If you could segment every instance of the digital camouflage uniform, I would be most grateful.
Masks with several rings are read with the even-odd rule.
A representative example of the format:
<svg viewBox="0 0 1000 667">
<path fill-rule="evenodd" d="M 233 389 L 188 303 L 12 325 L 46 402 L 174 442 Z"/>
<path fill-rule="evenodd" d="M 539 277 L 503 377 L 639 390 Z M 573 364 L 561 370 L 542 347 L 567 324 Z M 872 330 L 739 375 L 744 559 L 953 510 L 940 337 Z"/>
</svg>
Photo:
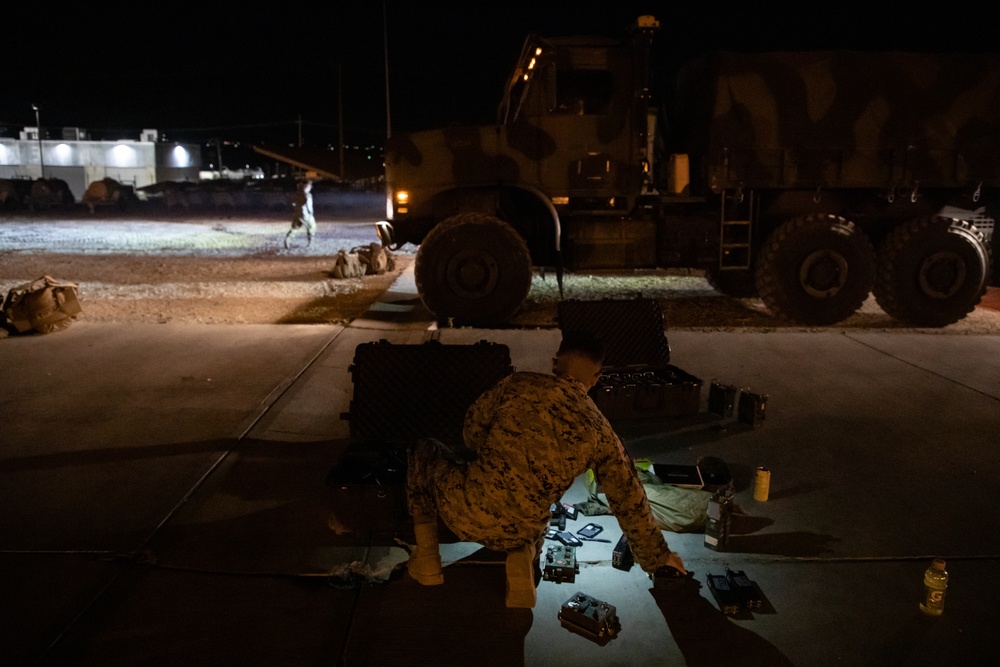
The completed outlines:
<svg viewBox="0 0 1000 667">
<path fill-rule="evenodd" d="M 509 551 L 533 543 L 540 545 L 551 519 L 550 506 L 559 501 L 578 476 L 592 469 L 631 544 L 636 561 L 648 572 L 665 565 L 671 553 L 652 513 L 634 465 L 612 427 L 587 394 L 584 386 L 574 379 L 521 371 L 505 378 L 475 401 L 466 414 L 463 435 L 466 446 L 475 452 L 476 460 L 459 465 L 442 455 L 441 444 L 425 439 L 410 450 L 407 494 L 412 516 L 428 517 L 436 513 L 459 538 L 499 551 Z"/>
</svg>

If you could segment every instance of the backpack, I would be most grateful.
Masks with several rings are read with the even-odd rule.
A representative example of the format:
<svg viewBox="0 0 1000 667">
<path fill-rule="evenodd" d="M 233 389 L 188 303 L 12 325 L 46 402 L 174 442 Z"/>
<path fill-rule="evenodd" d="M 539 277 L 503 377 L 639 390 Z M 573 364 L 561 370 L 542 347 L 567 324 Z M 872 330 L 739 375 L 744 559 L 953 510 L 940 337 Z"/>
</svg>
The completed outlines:
<svg viewBox="0 0 1000 667">
<path fill-rule="evenodd" d="M 330 273 L 334 278 L 341 279 L 361 277 L 365 275 L 365 267 L 360 260 L 358 254 L 354 253 L 347 253 L 344 249 L 340 249 L 335 259 L 334 265 Z"/>
<path fill-rule="evenodd" d="M 379 275 L 395 270 L 395 259 L 393 255 L 387 248 L 376 242 L 372 242 L 369 246 L 360 246 L 352 249 L 352 253 L 356 253 L 360 261 L 365 268 L 365 275 Z"/>
<path fill-rule="evenodd" d="M 67 327 L 75 316 L 82 310 L 77 297 L 77 285 L 73 283 L 64 283 L 46 275 L 29 283 L 10 289 L 3 303 L 3 312 L 8 322 L 17 333 L 48 333 Z"/>
</svg>

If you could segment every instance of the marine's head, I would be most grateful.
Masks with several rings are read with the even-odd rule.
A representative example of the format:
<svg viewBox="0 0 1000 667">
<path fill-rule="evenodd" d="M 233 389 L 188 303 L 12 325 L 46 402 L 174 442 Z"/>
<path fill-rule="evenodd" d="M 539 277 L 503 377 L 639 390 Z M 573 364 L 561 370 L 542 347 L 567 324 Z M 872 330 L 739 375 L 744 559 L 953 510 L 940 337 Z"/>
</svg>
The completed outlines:
<svg viewBox="0 0 1000 667">
<path fill-rule="evenodd" d="M 563 333 L 563 337 L 560 345 L 553 360 L 553 373 L 559 376 L 569 377 L 581 382 L 588 390 L 594 386 L 600 377 L 605 354 L 605 347 L 602 341 L 593 333 L 585 330 L 568 330 Z"/>
</svg>

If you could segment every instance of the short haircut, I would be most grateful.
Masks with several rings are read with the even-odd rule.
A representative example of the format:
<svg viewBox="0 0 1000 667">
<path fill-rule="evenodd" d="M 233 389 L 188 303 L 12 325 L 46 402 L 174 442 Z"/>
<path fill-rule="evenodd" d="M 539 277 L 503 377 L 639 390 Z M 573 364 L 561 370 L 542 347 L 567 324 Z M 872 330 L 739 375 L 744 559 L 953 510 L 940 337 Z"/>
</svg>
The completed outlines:
<svg viewBox="0 0 1000 667">
<path fill-rule="evenodd" d="M 557 357 L 567 353 L 575 353 L 583 355 L 598 364 L 602 364 L 605 356 L 605 347 L 603 342 L 596 334 L 587 330 L 578 329 L 564 331 L 561 343 L 556 353 Z"/>
</svg>

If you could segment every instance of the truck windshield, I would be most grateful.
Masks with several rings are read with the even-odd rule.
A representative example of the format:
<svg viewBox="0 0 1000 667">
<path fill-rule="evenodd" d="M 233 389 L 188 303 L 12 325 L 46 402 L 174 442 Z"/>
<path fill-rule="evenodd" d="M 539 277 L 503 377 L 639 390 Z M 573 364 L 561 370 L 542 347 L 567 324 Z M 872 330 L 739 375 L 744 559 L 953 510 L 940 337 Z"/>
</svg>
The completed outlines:
<svg viewBox="0 0 1000 667">
<path fill-rule="evenodd" d="M 611 72 L 606 70 L 561 69 L 556 71 L 555 100 L 555 107 L 550 111 L 560 114 L 593 115 L 607 115 L 611 103 L 613 91 L 613 80 Z"/>
</svg>

